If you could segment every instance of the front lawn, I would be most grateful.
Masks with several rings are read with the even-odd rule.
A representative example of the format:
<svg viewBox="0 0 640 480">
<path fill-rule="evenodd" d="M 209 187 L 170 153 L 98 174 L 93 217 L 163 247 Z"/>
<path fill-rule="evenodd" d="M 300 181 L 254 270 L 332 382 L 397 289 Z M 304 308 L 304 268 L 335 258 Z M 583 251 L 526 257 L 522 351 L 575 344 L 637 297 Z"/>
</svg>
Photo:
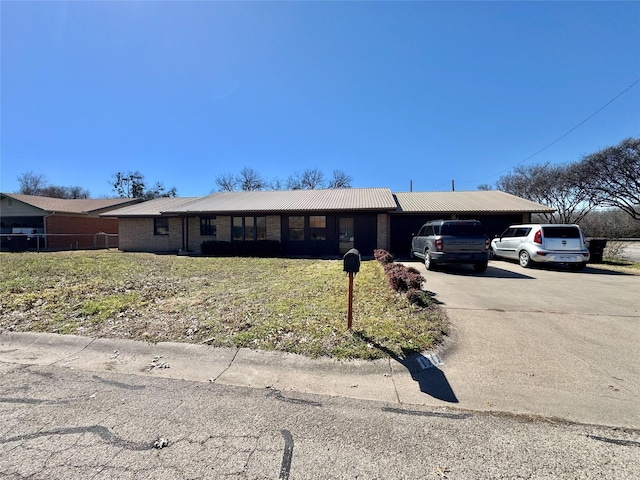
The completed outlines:
<svg viewBox="0 0 640 480">
<path fill-rule="evenodd" d="M 435 305 L 422 309 L 410 304 L 405 296 L 392 292 L 381 265 L 375 261 L 364 261 L 354 281 L 354 317 L 353 334 L 346 329 L 348 277 L 343 273 L 341 260 L 264 259 L 258 258 L 206 258 L 112 252 L 0 253 L 0 330 L 47 332 L 103 337 L 115 337 L 151 341 L 174 341 L 292 352 L 312 356 L 331 356 L 337 358 L 378 358 L 386 356 L 385 349 L 400 355 L 429 349 L 442 340 L 449 326 L 444 312 Z"/>
</svg>

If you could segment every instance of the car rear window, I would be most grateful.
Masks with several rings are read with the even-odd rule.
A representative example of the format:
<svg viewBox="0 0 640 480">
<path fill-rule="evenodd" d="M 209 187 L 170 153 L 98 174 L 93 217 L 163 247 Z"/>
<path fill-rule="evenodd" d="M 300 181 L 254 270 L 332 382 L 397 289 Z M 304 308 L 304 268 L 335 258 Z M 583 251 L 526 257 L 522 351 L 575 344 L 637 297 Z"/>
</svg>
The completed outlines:
<svg viewBox="0 0 640 480">
<path fill-rule="evenodd" d="M 578 227 L 566 226 L 556 226 L 552 227 L 543 227 L 543 233 L 546 238 L 580 238 L 580 233 Z"/>
<path fill-rule="evenodd" d="M 473 223 L 450 223 L 448 224 L 443 224 L 441 228 L 441 235 L 458 236 L 483 236 L 484 232 L 481 224 Z"/>
</svg>

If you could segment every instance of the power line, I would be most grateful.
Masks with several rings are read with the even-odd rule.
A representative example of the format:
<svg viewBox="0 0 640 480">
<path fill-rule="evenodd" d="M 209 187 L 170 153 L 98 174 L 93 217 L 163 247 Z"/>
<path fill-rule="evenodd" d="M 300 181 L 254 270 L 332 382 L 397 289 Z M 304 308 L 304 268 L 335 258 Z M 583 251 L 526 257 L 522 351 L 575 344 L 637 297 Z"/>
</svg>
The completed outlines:
<svg viewBox="0 0 640 480">
<path fill-rule="evenodd" d="M 542 148 L 525 159 L 509 168 L 483 178 L 484 179 L 489 179 L 508 171 L 526 162 L 541 153 L 561 140 L 588 121 L 635 86 L 640 82 L 640 77 L 630 85 L 586 118 L 552 142 Z"/>
<path fill-rule="evenodd" d="M 553 145 L 565 137 L 592 118 L 605 108 L 616 100 L 637 84 L 640 83 L 640 77 L 638 79 L 608 102 L 582 121 L 562 135 L 552 142 L 547 145 L 524 160 L 516 165 L 519 165 L 529 160 Z"/>
</svg>

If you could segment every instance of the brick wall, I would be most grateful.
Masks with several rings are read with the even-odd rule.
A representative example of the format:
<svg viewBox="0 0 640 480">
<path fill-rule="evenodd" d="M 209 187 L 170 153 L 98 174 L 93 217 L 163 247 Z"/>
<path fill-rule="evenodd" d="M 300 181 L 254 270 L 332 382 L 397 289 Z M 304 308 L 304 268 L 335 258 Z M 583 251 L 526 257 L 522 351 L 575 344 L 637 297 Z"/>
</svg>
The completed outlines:
<svg viewBox="0 0 640 480">
<path fill-rule="evenodd" d="M 180 218 L 169 218 L 169 235 L 154 235 L 154 218 L 119 218 L 119 249 L 125 251 L 160 252 L 169 252 L 178 251 L 182 245 L 182 227 Z"/>
<path fill-rule="evenodd" d="M 281 241 L 281 216 L 277 215 L 267 216 L 266 222 L 267 222 L 266 228 L 267 240 Z"/>
<path fill-rule="evenodd" d="M 220 241 L 230 241 L 231 235 L 231 218 L 227 216 L 216 216 L 216 236 L 201 235 L 200 224 L 200 217 L 189 217 L 188 221 L 189 243 L 188 247 L 190 252 L 200 252 L 202 242 L 215 240 Z"/>
<path fill-rule="evenodd" d="M 85 216 L 61 215 L 56 215 L 45 217 L 45 231 L 47 235 L 47 248 L 52 249 L 57 249 L 94 248 L 94 234 L 102 232 L 110 234 L 118 234 L 118 219 L 89 217 Z M 109 246 L 118 247 L 118 240 L 112 236 L 109 240 Z M 104 239 L 99 238 L 100 244 L 103 245 Z"/>
<path fill-rule="evenodd" d="M 382 249 L 389 250 L 390 240 L 390 216 L 385 213 L 383 214 L 378 214 L 377 219 L 377 248 Z"/>
<path fill-rule="evenodd" d="M 230 216 L 217 216 L 217 240 L 222 241 L 231 241 L 231 223 L 232 221 Z"/>
<path fill-rule="evenodd" d="M 124 251 L 169 252 L 177 251 L 182 248 L 182 218 L 169 218 L 169 235 L 154 235 L 154 223 L 153 218 L 119 218 L 119 248 Z M 216 237 L 208 236 L 202 236 L 200 230 L 200 217 L 191 217 L 187 219 L 188 237 L 188 249 L 192 252 L 200 252 L 202 242 L 210 240 L 231 241 L 232 227 L 232 216 L 216 216 Z M 267 239 L 281 241 L 281 217 L 277 215 L 267 216 Z"/>
</svg>

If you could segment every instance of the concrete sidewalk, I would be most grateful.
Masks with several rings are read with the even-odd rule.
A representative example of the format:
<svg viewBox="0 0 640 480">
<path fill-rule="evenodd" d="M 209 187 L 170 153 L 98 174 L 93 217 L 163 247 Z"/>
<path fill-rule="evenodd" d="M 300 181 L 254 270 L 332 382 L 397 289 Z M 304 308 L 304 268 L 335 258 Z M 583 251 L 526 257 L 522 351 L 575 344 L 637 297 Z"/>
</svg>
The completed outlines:
<svg viewBox="0 0 640 480">
<path fill-rule="evenodd" d="M 5 332 L 0 335 L 0 362 L 28 365 L 56 366 L 60 368 L 170 378 L 262 389 L 271 388 L 284 392 L 299 392 L 377 401 L 400 405 L 421 405 L 440 409 L 450 408 L 480 411 L 493 411 L 558 418 L 576 422 L 639 429 L 638 409 L 634 401 L 608 409 L 579 404 L 580 392 L 573 396 L 561 392 L 548 397 L 554 386 L 549 385 L 532 390 L 520 381 L 504 381 L 500 379 L 486 383 L 487 379 L 459 368 L 467 364 L 454 361 L 450 367 L 436 354 L 424 354 L 405 359 L 368 361 L 338 361 L 326 358 L 314 359 L 288 353 L 255 351 L 248 349 L 217 348 L 201 345 L 174 343 L 153 344 L 120 339 L 93 338 L 69 335 Z M 451 357 L 455 361 L 456 353 L 454 348 Z M 454 380 L 451 386 L 448 376 Z"/>
<path fill-rule="evenodd" d="M 447 385 L 442 384 L 442 373 L 436 365 L 441 363 L 436 355 L 416 356 L 401 363 L 390 359 L 371 361 L 338 361 L 326 358 L 316 359 L 280 352 L 255 351 L 250 349 L 215 348 L 211 346 L 165 342 L 156 344 L 120 339 L 111 339 L 41 333 L 26 333 L 4 332 L 0 334 L 0 362 L 30 365 L 57 366 L 61 368 L 152 376 L 257 388 L 269 387 L 282 391 L 292 391 L 395 403 L 439 406 L 458 406 Z M 431 395 L 419 391 L 423 378 L 433 378 Z"/>
</svg>

